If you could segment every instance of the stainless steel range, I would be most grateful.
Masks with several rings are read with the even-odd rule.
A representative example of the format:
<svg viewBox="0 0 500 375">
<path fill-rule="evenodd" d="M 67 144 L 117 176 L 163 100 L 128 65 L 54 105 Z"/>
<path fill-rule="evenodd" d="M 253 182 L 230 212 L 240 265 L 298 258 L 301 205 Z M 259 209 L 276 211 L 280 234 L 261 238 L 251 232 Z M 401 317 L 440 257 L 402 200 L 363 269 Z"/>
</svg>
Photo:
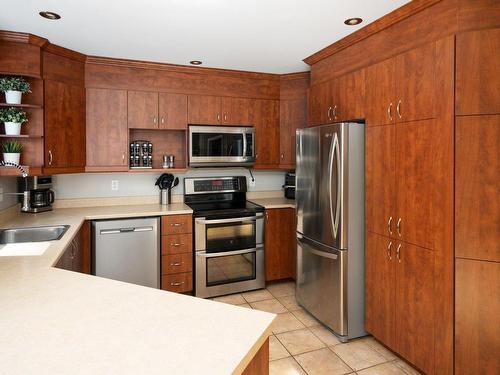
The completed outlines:
<svg viewBox="0 0 500 375">
<path fill-rule="evenodd" d="M 193 209 L 195 262 L 195 296 L 205 298 L 262 288 L 265 286 L 264 266 L 264 220 L 263 214 L 264 208 L 246 200 L 246 177 L 242 176 L 232 177 L 188 178 L 184 179 L 184 202 Z"/>
</svg>

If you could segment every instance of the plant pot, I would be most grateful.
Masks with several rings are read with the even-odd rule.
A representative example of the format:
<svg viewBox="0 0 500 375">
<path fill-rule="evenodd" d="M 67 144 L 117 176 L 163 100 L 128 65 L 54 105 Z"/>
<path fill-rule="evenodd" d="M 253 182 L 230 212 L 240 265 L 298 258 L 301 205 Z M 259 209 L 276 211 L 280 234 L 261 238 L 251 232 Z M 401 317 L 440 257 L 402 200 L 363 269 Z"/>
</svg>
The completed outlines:
<svg viewBox="0 0 500 375">
<path fill-rule="evenodd" d="M 20 153 L 3 153 L 3 161 L 6 163 L 13 163 L 17 165 L 19 165 L 20 161 Z"/>
<path fill-rule="evenodd" d="M 20 91 L 6 91 L 5 93 L 6 103 L 11 104 L 21 104 L 22 98 L 22 92 Z"/>
<path fill-rule="evenodd" d="M 20 135 L 21 133 L 21 123 L 9 122 L 4 122 L 5 128 L 5 134 L 8 135 Z"/>
</svg>

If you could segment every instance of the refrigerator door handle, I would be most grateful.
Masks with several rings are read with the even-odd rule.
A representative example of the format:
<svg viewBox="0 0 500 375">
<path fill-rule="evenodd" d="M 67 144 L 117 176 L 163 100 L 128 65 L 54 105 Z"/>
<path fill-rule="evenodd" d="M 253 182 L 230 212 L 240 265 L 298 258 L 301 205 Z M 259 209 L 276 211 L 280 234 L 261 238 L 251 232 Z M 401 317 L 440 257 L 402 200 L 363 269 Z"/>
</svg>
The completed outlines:
<svg viewBox="0 0 500 375">
<path fill-rule="evenodd" d="M 340 148 L 338 134 L 334 132 L 334 138 L 331 146 L 329 162 L 329 192 L 330 212 L 333 231 L 333 237 L 337 239 L 338 233 L 340 214 L 340 173 Z M 333 212 L 333 199 L 332 195 L 333 171 L 333 160 L 336 155 L 337 181 L 336 198 L 335 211 L 335 215 Z"/>
</svg>

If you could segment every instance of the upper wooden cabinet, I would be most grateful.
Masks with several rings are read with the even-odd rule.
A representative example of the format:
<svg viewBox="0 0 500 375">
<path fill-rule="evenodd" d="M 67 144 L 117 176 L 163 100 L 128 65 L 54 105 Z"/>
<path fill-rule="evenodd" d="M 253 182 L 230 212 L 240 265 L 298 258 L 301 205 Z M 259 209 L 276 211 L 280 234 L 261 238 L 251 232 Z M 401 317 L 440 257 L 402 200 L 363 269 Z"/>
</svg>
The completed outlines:
<svg viewBox="0 0 500 375">
<path fill-rule="evenodd" d="M 159 129 L 185 130 L 187 127 L 187 95 L 183 94 L 165 93 L 159 93 Z"/>
<path fill-rule="evenodd" d="M 198 95 L 189 95 L 188 100 L 188 124 L 216 125 L 222 125 L 253 126 L 253 99 L 239 98 Z"/>
<path fill-rule="evenodd" d="M 266 270 L 266 281 L 268 281 L 291 278 L 295 279 L 296 245 L 296 230 L 295 209 L 291 208 L 279 208 L 277 209 L 266 209 L 265 214 L 265 238 L 266 260 L 265 268 Z"/>
<path fill-rule="evenodd" d="M 141 91 L 128 91 L 128 118 L 127 120 L 129 128 L 144 129 L 169 129 L 182 130 L 187 128 L 187 95 L 181 94 L 162 93 Z"/>
<path fill-rule="evenodd" d="M 295 164 L 296 150 L 296 129 L 306 126 L 307 116 L 307 102 L 303 99 L 292 99 L 288 100 L 280 101 L 280 114 L 279 118 L 280 124 L 279 135 L 280 143 L 279 147 L 280 151 L 280 159 L 279 163 L 282 168 L 294 168 Z"/>
<path fill-rule="evenodd" d="M 41 77 L 41 51 L 39 45 L 29 44 L 25 42 L 21 42 L 19 43 L 0 40 L 0 56 L 3 56 L 0 60 L 0 74 L 5 74 L 20 75 L 34 77 Z"/>
<path fill-rule="evenodd" d="M 500 28 L 495 29 L 481 30 L 458 34 L 456 40 L 456 115 L 483 114 L 500 114 Z"/>
<path fill-rule="evenodd" d="M 309 93 L 308 108 L 308 124 L 313 126 L 316 125 L 326 124 L 331 116 L 331 107 L 328 103 L 330 102 L 330 82 L 325 82 L 310 87 Z"/>
<path fill-rule="evenodd" d="M 124 171 L 128 170 L 128 142 L 127 119 L 127 91 L 123 90 L 95 89 L 87 89 L 87 112 L 86 119 L 87 127 L 86 131 L 87 137 L 87 171 Z"/>
<path fill-rule="evenodd" d="M 274 100 L 255 100 L 254 113 L 255 132 L 256 152 L 256 159 L 255 168 L 277 168 L 279 165 L 279 153 L 280 149 L 279 130 L 279 102 Z"/>
<path fill-rule="evenodd" d="M 436 97 L 436 68 L 438 61 L 436 54 L 436 42 L 412 50 L 369 67 L 366 69 L 365 90 L 366 94 L 365 103 L 365 117 L 367 126 L 372 126 L 435 118 L 438 112 Z"/>
<path fill-rule="evenodd" d="M 136 91 L 128 91 L 128 104 L 127 106 L 128 114 L 127 118 L 128 128 L 156 129 L 159 127 L 158 122 L 158 92 Z"/>
<path fill-rule="evenodd" d="M 455 173 L 455 256 L 459 257 L 500 262 L 500 205 L 499 201 L 500 187 L 500 115 L 490 115 L 486 116 L 461 116 L 456 118 L 456 127 L 455 150 L 456 154 Z"/>
</svg>

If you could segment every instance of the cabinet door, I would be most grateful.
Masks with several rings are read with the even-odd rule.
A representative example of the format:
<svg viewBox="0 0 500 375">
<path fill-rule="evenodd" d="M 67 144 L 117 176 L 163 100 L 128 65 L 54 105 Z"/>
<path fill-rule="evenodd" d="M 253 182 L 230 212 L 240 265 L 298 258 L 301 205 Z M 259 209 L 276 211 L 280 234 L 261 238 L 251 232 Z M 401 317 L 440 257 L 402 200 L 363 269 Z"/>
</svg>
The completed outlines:
<svg viewBox="0 0 500 375">
<path fill-rule="evenodd" d="M 477 114 L 500 114 L 500 28 L 495 29 L 483 30 L 457 34 L 456 42 L 456 115 Z"/>
<path fill-rule="evenodd" d="M 287 168 L 295 168 L 296 146 L 296 130 L 305 126 L 306 125 L 307 109 L 307 102 L 303 99 L 291 99 L 287 100 L 282 100 L 280 104 L 280 166 Z"/>
<path fill-rule="evenodd" d="M 338 121 L 344 121 L 364 118 L 365 88 L 365 70 L 359 70 L 340 77 L 334 81 L 337 85 L 335 92 L 336 98 L 335 103 L 338 103 L 335 112 Z"/>
<path fill-rule="evenodd" d="M 188 124 L 195 124 L 216 125 L 222 123 L 221 106 L 221 98 L 216 96 L 188 95 Z"/>
<path fill-rule="evenodd" d="M 85 166 L 85 89 L 82 87 L 51 80 L 45 80 L 44 88 L 45 106 L 44 114 L 45 114 L 44 136 L 45 148 L 45 169 L 50 173 L 50 168 L 64 168 L 68 173 L 72 168 L 76 171 L 82 171 Z"/>
<path fill-rule="evenodd" d="M 402 242 L 398 244 L 400 256 L 396 258 L 396 312 L 395 316 L 396 336 L 396 351 L 416 366 L 428 374 L 434 373 L 434 269 L 434 252 L 426 249 Z"/>
<path fill-rule="evenodd" d="M 367 127 L 365 131 L 365 211 L 366 229 L 372 232 L 388 236 L 394 236 L 396 232 L 395 227 L 396 222 L 395 211 L 395 131 L 395 125 L 383 125 L 385 126 Z"/>
<path fill-rule="evenodd" d="M 461 257 L 494 261 L 500 261 L 500 135 L 500 115 L 490 116 L 469 116 L 456 118 L 456 127 L 455 150 L 456 154 L 455 173 L 455 256 Z"/>
<path fill-rule="evenodd" d="M 86 154 L 87 160 L 86 166 L 91 170 L 105 171 L 128 170 L 127 149 L 128 136 L 127 121 L 127 92 L 123 90 L 95 89 L 87 89 L 87 111 L 86 118 L 87 150 Z"/>
<path fill-rule="evenodd" d="M 258 168 L 274 168 L 278 167 L 279 163 L 279 102 L 272 100 L 255 100 L 255 128 L 256 158 L 256 162 L 255 166 Z"/>
<path fill-rule="evenodd" d="M 395 313 L 395 265 L 396 259 L 395 255 L 396 245 L 390 238 L 367 232 L 366 234 L 365 257 L 365 320 L 366 330 L 387 346 L 393 348 L 395 347 L 395 327 L 394 323 Z"/>
<path fill-rule="evenodd" d="M 395 63 L 394 59 L 389 59 L 366 68 L 365 73 L 365 116 L 366 126 L 374 126 L 394 123 L 394 120 L 396 115 L 395 88 L 394 76 L 395 70 Z"/>
<path fill-rule="evenodd" d="M 252 99 L 240 98 L 222 97 L 222 125 L 230 125 L 253 126 L 253 106 Z"/>
<path fill-rule="evenodd" d="M 330 93 L 331 87 L 329 82 L 325 82 L 317 85 L 311 86 L 309 93 L 308 118 L 308 125 L 318 125 L 325 124 L 330 121 L 328 119 L 332 112 L 331 105 L 331 97 Z"/>
<path fill-rule="evenodd" d="M 397 122 L 403 122 L 435 118 L 436 116 L 436 99 L 435 95 L 437 82 L 436 78 L 436 63 L 438 58 L 436 55 L 436 43 L 431 43 L 419 48 L 414 49 L 396 57 L 396 69 L 395 73 L 396 83 L 396 112 L 395 117 Z"/>
<path fill-rule="evenodd" d="M 185 130 L 187 127 L 187 95 L 183 94 L 159 93 L 159 125 L 161 129 Z"/>
<path fill-rule="evenodd" d="M 290 278 L 295 278 L 296 244 L 295 210 L 291 208 L 284 208 L 280 209 L 267 209 L 265 213 L 265 244 L 266 260 L 265 264 L 266 272 L 266 281 L 276 280 Z"/>
<path fill-rule="evenodd" d="M 499 317 L 500 305 L 500 263 L 461 259 L 456 259 L 455 320 L 455 373 L 459 375 L 480 374 L 500 374 L 500 369 L 500 321 Z"/>
<path fill-rule="evenodd" d="M 158 93 L 154 92 L 132 91 L 128 91 L 128 128 L 156 129 L 159 127 L 158 122 Z"/>
</svg>

